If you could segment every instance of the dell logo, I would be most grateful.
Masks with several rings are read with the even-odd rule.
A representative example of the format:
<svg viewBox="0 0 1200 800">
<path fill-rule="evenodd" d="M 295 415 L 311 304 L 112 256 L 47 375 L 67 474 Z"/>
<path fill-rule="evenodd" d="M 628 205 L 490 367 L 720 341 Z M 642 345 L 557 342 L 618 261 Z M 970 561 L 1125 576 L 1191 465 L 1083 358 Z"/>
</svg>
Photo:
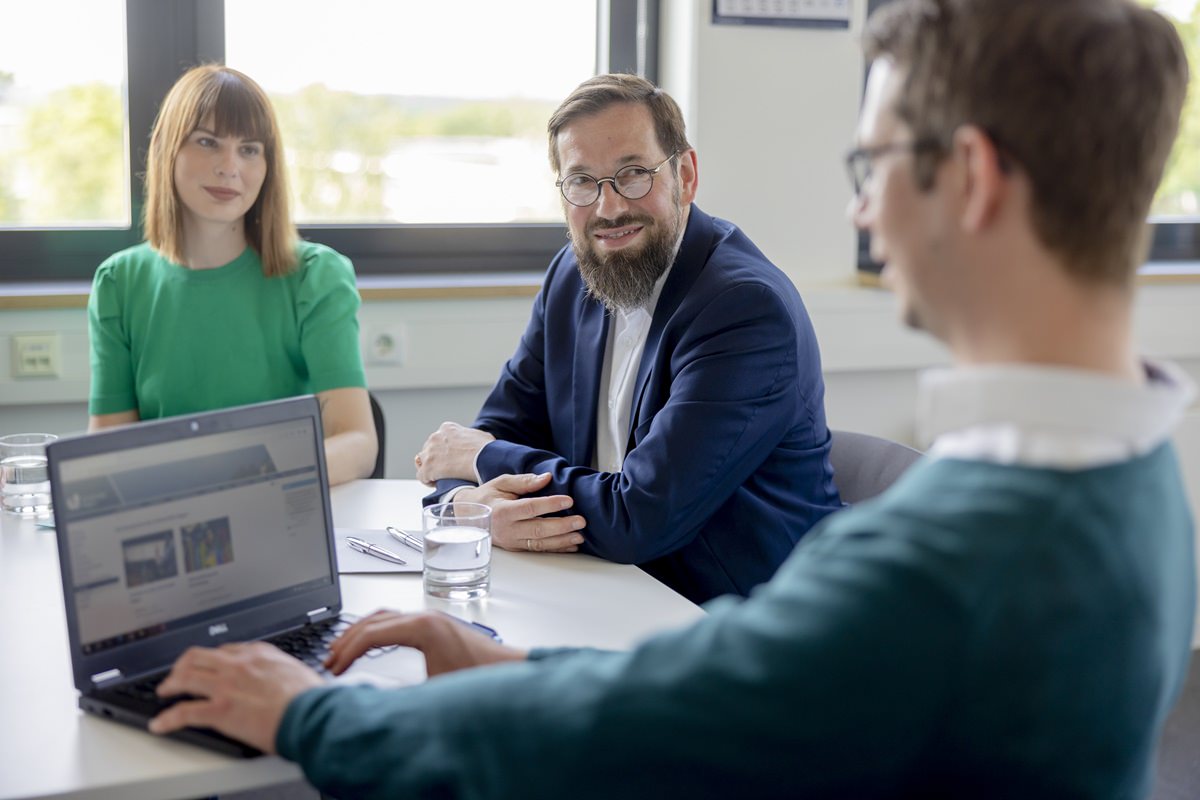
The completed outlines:
<svg viewBox="0 0 1200 800">
<path fill-rule="evenodd" d="M 228 625 L 225 623 L 220 623 L 209 626 L 208 633 L 210 637 L 214 637 L 228 633 Z"/>
</svg>

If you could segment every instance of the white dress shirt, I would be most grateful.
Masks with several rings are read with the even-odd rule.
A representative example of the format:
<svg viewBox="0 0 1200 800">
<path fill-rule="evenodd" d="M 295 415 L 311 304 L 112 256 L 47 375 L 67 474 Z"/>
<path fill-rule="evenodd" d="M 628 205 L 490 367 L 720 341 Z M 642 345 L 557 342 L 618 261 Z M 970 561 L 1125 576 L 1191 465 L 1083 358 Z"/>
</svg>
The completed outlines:
<svg viewBox="0 0 1200 800">
<path fill-rule="evenodd" d="M 597 438 L 593 468 L 603 472 L 620 472 L 626 453 L 634 390 L 636 385 L 637 374 L 646 343 L 655 307 L 671 268 L 667 268 L 656 282 L 652 294 L 644 305 L 631 309 L 618 309 L 610 321 L 600 382 L 597 410 Z"/>
<path fill-rule="evenodd" d="M 928 455 L 1052 469 L 1081 470 L 1129 460 L 1152 450 L 1171 436 L 1195 395 L 1196 387 L 1180 369 L 1168 363 L 1144 360 L 1145 381 L 1138 385 L 1099 373 L 1075 369 L 1029 365 L 1001 365 L 932 370 L 922 375 L 919 391 L 918 437 L 921 442 L 933 442 Z"/>
</svg>

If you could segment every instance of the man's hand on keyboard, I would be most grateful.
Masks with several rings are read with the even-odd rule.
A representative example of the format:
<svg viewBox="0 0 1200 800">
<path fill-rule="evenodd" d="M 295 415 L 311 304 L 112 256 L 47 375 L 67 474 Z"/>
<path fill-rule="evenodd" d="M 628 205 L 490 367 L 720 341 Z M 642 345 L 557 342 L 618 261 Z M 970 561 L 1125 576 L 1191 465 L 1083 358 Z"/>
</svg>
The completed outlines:
<svg viewBox="0 0 1200 800">
<path fill-rule="evenodd" d="M 424 654 L 429 677 L 450 671 L 525 658 L 526 652 L 500 644 L 450 616 L 437 613 L 409 614 L 381 609 L 356 622 L 331 644 L 326 666 L 335 675 L 341 674 L 358 658 L 373 648 L 400 645 L 418 649 Z"/>
<path fill-rule="evenodd" d="M 157 692 L 162 697 L 190 693 L 198 698 L 177 703 L 155 717 L 150 724 L 150 731 L 161 734 L 187 727 L 210 727 L 268 753 L 275 753 L 275 736 L 284 713 L 291 700 L 307 689 L 322 685 L 324 681 L 314 670 L 269 644 L 257 642 L 225 645 L 219 648 L 191 648 L 178 659 L 167 678 L 159 686 Z"/>
</svg>

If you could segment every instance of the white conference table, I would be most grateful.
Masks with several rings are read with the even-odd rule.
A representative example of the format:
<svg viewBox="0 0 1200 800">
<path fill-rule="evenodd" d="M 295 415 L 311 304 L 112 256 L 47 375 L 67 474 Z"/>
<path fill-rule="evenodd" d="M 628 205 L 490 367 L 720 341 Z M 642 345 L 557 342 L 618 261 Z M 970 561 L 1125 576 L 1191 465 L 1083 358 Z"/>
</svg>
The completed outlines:
<svg viewBox="0 0 1200 800">
<path fill-rule="evenodd" d="M 146 733 L 78 711 L 70 664 L 55 533 L 0 513 L 0 766 L 0 799 L 61 797 L 121 800 L 188 798 L 284 783 L 302 777 L 297 767 L 276 757 L 236 759 Z M 406 610 L 438 607 L 487 624 L 499 630 L 507 643 L 520 647 L 567 645 L 625 648 L 648 635 L 695 621 L 703 611 L 638 569 L 586 556 L 512 553 L 494 549 L 491 597 L 478 601 L 455 603 L 424 598 L 419 574 L 341 575 L 344 608 L 353 613 L 366 613 L 383 606 Z M 335 488 L 332 493 L 335 526 L 353 528 L 380 528 L 388 524 L 415 529 L 420 527 L 420 498 L 426 490 L 416 481 L 365 480 Z"/>
</svg>

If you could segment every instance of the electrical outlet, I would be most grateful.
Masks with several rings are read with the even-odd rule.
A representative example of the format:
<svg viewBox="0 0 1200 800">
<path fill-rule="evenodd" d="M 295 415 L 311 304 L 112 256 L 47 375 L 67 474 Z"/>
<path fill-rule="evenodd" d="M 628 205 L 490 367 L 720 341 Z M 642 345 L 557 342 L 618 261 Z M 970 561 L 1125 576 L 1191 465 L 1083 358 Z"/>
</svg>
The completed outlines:
<svg viewBox="0 0 1200 800">
<path fill-rule="evenodd" d="M 44 333 L 40 334 L 15 334 L 12 339 L 12 377 L 17 378 L 40 377 L 58 377 L 60 373 L 60 339 L 58 333 Z"/>
<path fill-rule="evenodd" d="M 365 354 L 367 363 L 374 365 L 402 366 L 404 360 L 405 341 L 403 325 L 392 325 L 394 326 L 376 328 L 369 331 L 366 343 Z"/>
</svg>

